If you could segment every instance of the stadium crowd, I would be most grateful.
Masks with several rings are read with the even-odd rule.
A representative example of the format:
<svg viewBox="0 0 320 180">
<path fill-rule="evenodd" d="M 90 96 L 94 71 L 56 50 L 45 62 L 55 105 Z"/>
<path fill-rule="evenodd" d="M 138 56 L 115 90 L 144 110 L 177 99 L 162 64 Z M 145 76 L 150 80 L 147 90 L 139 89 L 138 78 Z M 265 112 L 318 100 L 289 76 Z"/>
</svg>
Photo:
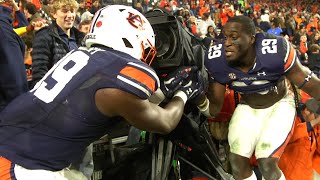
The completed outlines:
<svg viewBox="0 0 320 180">
<path fill-rule="evenodd" d="M 32 90 L 35 86 L 55 64 L 71 51 L 85 46 L 86 36 L 89 32 L 91 23 L 95 13 L 108 5 L 114 4 L 118 2 L 98 0 L 21 0 L 17 2 L 13 0 L 1 0 L 0 21 L 0 112 L 14 99 L 25 92 Z M 208 48 L 225 39 L 223 29 L 230 18 L 243 15 L 249 17 L 254 23 L 256 32 L 263 32 L 277 36 L 281 36 L 290 42 L 298 56 L 302 65 L 309 68 L 316 76 L 320 78 L 320 3 L 316 0 L 191 0 L 163 0 L 157 1 L 141 0 L 133 3 L 133 7 L 142 14 L 152 9 L 162 8 L 172 13 L 187 31 L 201 39 Z M 320 114 L 317 103 L 312 97 L 302 90 L 295 90 L 295 85 L 289 83 L 292 93 L 298 92 L 296 100 L 296 114 L 292 136 L 279 160 L 279 166 L 286 179 L 320 179 L 320 148 L 319 144 L 320 138 Z M 228 156 L 229 150 L 227 142 L 228 125 L 236 105 L 234 97 L 236 93 L 227 87 L 223 107 L 218 116 L 208 119 L 212 134 L 222 153 L 221 158 L 225 163 L 225 169 L 232 173 Z M 252 156 L 250 162 L 253 167 L 258 166 L 258 161 Z M 9 22 L 13 28 L 4 28 Z M 259 180 L 260 175 L 256 172 Z"/>
</svg>

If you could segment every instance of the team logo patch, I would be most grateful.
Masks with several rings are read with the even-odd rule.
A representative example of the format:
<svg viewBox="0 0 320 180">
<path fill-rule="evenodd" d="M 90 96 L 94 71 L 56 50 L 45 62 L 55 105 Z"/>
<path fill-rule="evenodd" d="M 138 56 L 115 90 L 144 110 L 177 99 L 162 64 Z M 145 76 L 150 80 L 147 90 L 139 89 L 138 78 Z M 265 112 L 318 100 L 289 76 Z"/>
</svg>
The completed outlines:
<svg viewBox="0 0 320 180">
<path fill-rule="evenodd" d="M 266 72 L 264 71 L 260 72 L 257 72 L 257 76 L 266 76 Z"/>
<path fill-rule="evenodd" d="M 129 23 L 129 24 L 138 29 L 143 30 L 144 30 L 143 26 L 145 22 L 139 15 L 136 15 L 130 12 L 127 13 L 129 13 L 129 17 L 128 15 L 127 19 Z"/>
<path fill-rule="evenodd" d="M 228 75 L 230 79 L 232 79 L 233 80 L 237 78 L 236 76 L 237 75 L 233 73 L 229 73 L 229 75 Z"/>
</svg>

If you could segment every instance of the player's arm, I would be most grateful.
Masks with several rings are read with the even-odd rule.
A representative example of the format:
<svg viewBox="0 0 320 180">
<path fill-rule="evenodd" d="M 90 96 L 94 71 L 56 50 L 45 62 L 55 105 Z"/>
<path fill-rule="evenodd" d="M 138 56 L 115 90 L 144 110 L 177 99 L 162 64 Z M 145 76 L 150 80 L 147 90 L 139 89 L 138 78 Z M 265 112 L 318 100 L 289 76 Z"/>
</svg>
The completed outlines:
<svg viewBox="0 0 320 180">
<path fill-rule="evenodd" d="M 213 116 L 218 116 L 216 115 L 220 112 L 224 102 L 224 95 L 226 90 L 226 86 L 221 84 L 217 82 L 212 82 L 214 83 L 210 83 L 209 86 L 207 94 L 207 96 L 209 100 L 210 104 L 209 109 L 210 107 L 210 114 Z"/>
<path fill-rule="evenodd" d="M 224 95 L 226 90 L 226 86 L 221 84 L 217 82 L 211 82 L 209 85 L 207 93 L 205 98 L 202 98 L 202 101 L 198 103 L 198 107 L 199 109 L 202 113 L 203 114 L 208 117 L 215 117 L 220 112 L 224 102 Z"/>
<path fill-rule="evenodd" d="M 180 120 L 182 116 L 184 109 L 184 101 L 180 97 L 176 97 L 172 98 L 168 104 L 163 108 L 152 103 L 150 103 L 146 98 L 145 100 L 140 98 L 139 97 L 124 91 L 117 89 L 107 88 L 105 89 L 101 89 L 97 91 L 95 96 L 97 108 L 101 111 L 100 112 L 109 117 L 120 116 L 124 118 L 132 125 L 139 129 L 157 133 L 166 134 L 172 131 L 176 127 Z"/>
<path fill-rule="evenodd" d="M 297 57 L 294 58 L 295 63 L 288 72 L 287 70 L 286 77 L 299 88 L 306 92 L 307 93 L 311 96 L 318 100 L 320 100 L 320 81 L 316 76 L 316 75 L 311 72 L 311 70 L 306 67 L 302 65 Z"/>
</svg>

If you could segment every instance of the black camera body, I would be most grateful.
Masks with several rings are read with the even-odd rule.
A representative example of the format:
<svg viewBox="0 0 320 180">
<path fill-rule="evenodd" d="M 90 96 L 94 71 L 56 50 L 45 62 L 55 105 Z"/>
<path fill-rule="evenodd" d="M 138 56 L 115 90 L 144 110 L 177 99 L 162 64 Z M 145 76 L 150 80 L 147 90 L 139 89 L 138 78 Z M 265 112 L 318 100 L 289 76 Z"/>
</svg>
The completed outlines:
<svg viewBox="0 0 320 180">
<path fill-rule="evenodd" d="M 200 69 L 204 69 L 204 53 L 205 47 L 200 39 L 196 37 L 185 29 L 182 25 L 176 18 L 176 17 L 169 12 L 163 9 L 156 9 L 149 11 L 144 14 L 150 23 L 154 30 L 156 43 L 155 44 L 157 51 L 157 55 L 152 64 L 150 65 L 154 68 L 158 75 L 170 72 L 180 66 L 196 66 Z M 206 76 L 206 72 L 202 75 Z"/>
</svg>

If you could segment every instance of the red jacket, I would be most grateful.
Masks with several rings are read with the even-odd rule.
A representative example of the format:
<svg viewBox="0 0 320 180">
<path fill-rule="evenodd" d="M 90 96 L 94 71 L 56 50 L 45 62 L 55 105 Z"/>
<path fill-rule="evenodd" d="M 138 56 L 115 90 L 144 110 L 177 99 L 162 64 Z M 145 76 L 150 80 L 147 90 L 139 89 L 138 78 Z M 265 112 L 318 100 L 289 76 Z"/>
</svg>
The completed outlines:
<svg viewBox="0 0 320 180">
<path fill-rule="evenodd" d="M 302 122 L 300 118 L 296 116 L 295 123 L 294 132 L 279 161 L 279 166 L 285 176 L 287 180 L 295 180 L 299 179 L 308 180 L 313 180 L 313 164 L 312 166 L 313 155 L 316 149 L 316 142 L 314 139 L 313 133 L 308 133 L 307 126 L 306 122 Z M 313 139 L 313 141 L 310 140 L 311 136 Z"/>
<path fill-rule="evenodd" d="M 317 140 L 316 142 L 318 143 L 315 151 L 313 157 L 313 168 L 319 175 L 320 173 L 320 125 L 316 125 L 314 128 L 315 135 Z"/>
</svg>

